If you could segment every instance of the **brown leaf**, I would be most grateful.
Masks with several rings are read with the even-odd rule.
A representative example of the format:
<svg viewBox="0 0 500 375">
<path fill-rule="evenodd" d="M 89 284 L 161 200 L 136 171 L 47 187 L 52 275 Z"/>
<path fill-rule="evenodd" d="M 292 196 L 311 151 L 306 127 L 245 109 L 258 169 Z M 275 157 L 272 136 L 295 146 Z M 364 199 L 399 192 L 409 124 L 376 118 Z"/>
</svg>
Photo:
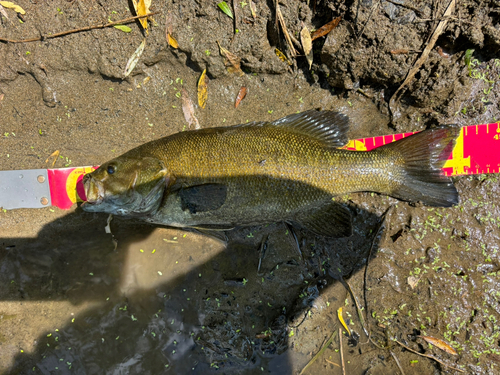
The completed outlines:
<svg viewBox="0 0 500 375">
<path fill-rule="evenodd" d="M 326 35 L 332 31 L 335 27 L 337 27 L 342 18 L 341 15 L 330 22 L 324 25 L 314 32 L 311 38 L 312 40 L 313 41 L 318 38 Z"/>
<path fill-rule="evenodd" d="M 208 97 L 208 90 L 207 92 L 208 86 L 208 78 L 206 75 L 206 68 L 202 73 L 199 79 L 198 84 L 198 103 L 201 108 L 205 108 L 207 99 Z"/>
<path fill-rule="evenodd" d="M 201 128 L 197 119 L 194 113 L 194 107 L 193 103 L 188 94 L 187 90 L 183 88 L 181 91 L 182 99 L 182 108 L 184 115 L 185 119 L 187 122 L 190 129 L 193 127 L 195 129 L 199 129 Z"/>
<path fill-rule="evenodd" d="M 242 70 L 241 71 L 240 63 L 241 59 L 236 55 L 221 46 L 219 42 L 217 41 L 218 47 L 219 45 L 221 55 L 225 56 L 227 60 L 225 65 L 226 65 L 228 72 L 238 74 L 239 76 L 243 76 L 244 74 Z"/>
<path fill-rule="evenodd" d="M 439 339 L 433 338 L 435 337 L 425 336 L 417 336 L 423 339 L 427 342 L 450 354 L 454 355 L 458 355 L 456 351 L 450 345 L 443 341 Z"/>
<path fill-rule="evenodd" d="M 310 70 L 313 62 L 313 60 L 312 41 L 309 30 L 304 26 L 300 33 L 301 41 L 302 46 L 307 60 L 309 65 Z"/>
<path fill-rule="evenodd" d="M 246 87 L 242 86 L 241 89 L 240 89 L 235 101 L 235 108 L 237 108 L 242 100 L 244 99 L 248 91 Z"/>
</svg>

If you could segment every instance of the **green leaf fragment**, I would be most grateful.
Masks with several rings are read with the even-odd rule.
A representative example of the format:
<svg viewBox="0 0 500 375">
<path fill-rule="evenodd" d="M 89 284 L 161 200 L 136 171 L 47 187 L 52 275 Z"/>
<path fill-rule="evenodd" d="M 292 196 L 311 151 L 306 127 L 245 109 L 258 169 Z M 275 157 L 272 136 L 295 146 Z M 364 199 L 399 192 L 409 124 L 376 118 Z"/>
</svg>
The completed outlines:
<svg viewBox="0 0 500 375">
<path fill-rule="evenodd" d="M 225 1 L 221 1 L 223 2 L 218 3 L 218 7 L 229 17 L 232 19 L 234 19 L 232 12 L 230 8 L 226 2 Z"/>
<path fill-rule="evenodd" d="M 117 24 L 119 25 L 114 25 L 115 28 L 124 32 L 129 33 L 133 30 L 129 27 L 125 25 L 123 25 Z"/>
</svg>

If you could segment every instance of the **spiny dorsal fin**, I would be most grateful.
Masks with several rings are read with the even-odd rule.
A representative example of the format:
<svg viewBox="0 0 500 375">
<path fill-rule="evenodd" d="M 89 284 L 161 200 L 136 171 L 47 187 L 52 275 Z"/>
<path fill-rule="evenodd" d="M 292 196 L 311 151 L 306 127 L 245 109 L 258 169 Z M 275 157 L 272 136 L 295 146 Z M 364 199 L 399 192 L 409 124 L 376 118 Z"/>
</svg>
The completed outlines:
<svg viewBox="0 0 500 375">
<path fill-rule="evenodd" d="M 297 132 L 314 138 L 322 142 L 327 146 L 337 148 L 346 145 L 348 141 L 347 133 L 349 128 L 349 119 L 347 116 L 337 112 L 329 111 L 308 110 L 308 111 L 290 115 L 277 120 L 270 124 L 277 126 L 283 126 L 292 129 Z"/>
</svg>

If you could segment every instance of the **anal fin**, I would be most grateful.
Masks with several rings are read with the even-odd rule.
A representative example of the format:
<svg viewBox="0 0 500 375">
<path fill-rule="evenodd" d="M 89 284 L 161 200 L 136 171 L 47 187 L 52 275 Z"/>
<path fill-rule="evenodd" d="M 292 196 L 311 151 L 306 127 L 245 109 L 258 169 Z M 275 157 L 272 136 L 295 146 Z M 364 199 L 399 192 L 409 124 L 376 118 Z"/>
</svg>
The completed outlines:
<svg viewBox="0 0 500 375">
<path fill-rule="evenodd" d="M 327 202 L 324 206 L 318 209 L 310 210 L 298 215 L 294 220 L 300 225 L 310 230 L 319 235 L 338 238 L 343 237 L 348 237 L 352 235 L 352 222 L 350 210 L 339 203 L 333 202 Z"/>
</svg>

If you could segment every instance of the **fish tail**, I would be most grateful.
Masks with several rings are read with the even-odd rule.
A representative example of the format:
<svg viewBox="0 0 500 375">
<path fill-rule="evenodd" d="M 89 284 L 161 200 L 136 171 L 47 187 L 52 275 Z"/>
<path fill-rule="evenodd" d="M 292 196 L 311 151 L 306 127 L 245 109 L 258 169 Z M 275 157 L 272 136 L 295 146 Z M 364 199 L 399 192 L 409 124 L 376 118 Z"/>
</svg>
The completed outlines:
<svg viewBox="0 0 500 375">
<path fill-rule="evenodd" d="M 398 171 L 396 180 L 400 183 L 395 184 L 390 194 L 397 198 L 410 201 L 420 201 L 426 205 L 444 207 L 449 207 L 459 202 L 458 193 L 451 179 L 443 174 L 442 168 L 452 151 L 461 127 L 442 127 L 426 130 L 391 144 L 381 147 L 380 151 L 398 155 L 402 163 L 402 170 Z"/>
</svg>

